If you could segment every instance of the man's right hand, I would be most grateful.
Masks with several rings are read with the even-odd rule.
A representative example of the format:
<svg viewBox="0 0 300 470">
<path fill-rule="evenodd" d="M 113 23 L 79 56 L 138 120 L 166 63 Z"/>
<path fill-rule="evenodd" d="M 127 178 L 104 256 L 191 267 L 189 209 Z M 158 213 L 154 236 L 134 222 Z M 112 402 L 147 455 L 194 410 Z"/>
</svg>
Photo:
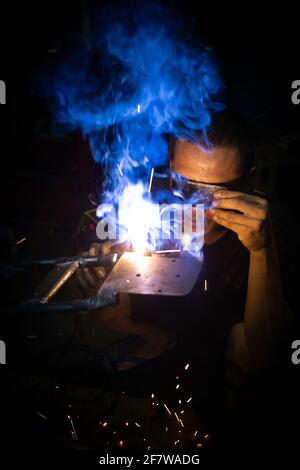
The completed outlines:
<svg viewBox="0 0 300 470">
<path fill-rule="evenodd" d="M 84 293 L 89 295 L 96 294 L 109 272 L 108 269 L 101 266 L 97 267 L 91 268 L 79 268 L 77 271 L 77 280 L 80 287 L 84 292 Z M 108 240 L 107 242 L 101 244 L 97 243 L 92 244 L 89 248 L 88 252 L 81 253 L 84 255 L 97 256 L 101 254 L 105 255 L 110 253 L 112 245 Z"/>
</svg>

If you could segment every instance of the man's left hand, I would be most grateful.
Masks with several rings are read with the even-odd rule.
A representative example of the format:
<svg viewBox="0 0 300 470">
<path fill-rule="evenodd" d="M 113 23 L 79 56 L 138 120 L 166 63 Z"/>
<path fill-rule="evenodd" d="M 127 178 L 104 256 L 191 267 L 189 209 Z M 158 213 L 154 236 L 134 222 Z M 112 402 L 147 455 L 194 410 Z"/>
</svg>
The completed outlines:
<svg viewBox="0 0 300 470">
<path fill-rule="evenodd" d="M 268 205 L 267 201 L 260 197 L 240 192 L 225 190 L 214 192 L 214 198 L 213 207 L 210 212 L 214 220 L 219 224 L 235 232 L 242 243 L 250 252 L 255 252 L 265 248 L 270 239 L 271 231 L 271 224 Z"/>
</svg>

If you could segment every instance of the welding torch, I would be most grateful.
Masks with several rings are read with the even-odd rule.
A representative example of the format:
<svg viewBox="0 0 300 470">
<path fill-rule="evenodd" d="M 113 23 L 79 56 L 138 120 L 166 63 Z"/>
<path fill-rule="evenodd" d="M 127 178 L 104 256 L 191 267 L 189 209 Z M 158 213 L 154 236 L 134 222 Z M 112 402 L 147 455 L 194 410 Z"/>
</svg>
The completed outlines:
<svg viewBox="0 0 300 470">
<path fill-rule="evenodd" d="M 79 268 L 100 266 L 109 267 L 113 266 L 119 258 L 120 254 L 115 252 L 104 255 L 100 254 L 95 256 L 87 255 L 79 255 L 71 257 L 66 257 L 42 260 L 26 260 L 18 262 L 18 267 L 25 268 L 35 266 L 53 266 L 54 268 L 36 289 L 30 299 L 15 307 L 11 308 L 6 311 L 9 315 L 20 314 L 26 314 L 53 313 L 57 312 L 64 313 L 73 313 L 85 311 L 93 311 L 110 306 L 115 306 L 118 302 L 118 298 L 116 293 L 111 291 L 104 293 L 100 296 L 93 297 L 86 299 L 82 299 L 52 303 L 48 303 Z"/>
<path fill-rule="evenodd" d="M 17 266 L 23 268 L 35 266 L 55 266 L 58 268 L 66 268 L 76 263 L 77 268 L 81 268 L 101 266 L 106 267 L 111 266 L 115 264 L 119 257 L 119 253 L 110 253 L 106 255 L 102 254 L 93 256 L 89 255 L 81 255 L 70 257 L 62 257 L 53 259 L 33 260 L 21 260 L 16 263 Z"/>
</svg>

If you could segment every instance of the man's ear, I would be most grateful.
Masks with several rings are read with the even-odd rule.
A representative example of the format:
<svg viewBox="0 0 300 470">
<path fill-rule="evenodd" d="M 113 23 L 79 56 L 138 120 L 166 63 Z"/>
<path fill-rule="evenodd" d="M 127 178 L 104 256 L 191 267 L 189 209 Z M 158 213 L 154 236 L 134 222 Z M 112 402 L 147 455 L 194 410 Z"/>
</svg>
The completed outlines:
<svg viewBox="0 0 300 470">
<path fill-rule="evenodd" d="M 255 186 L 257 175 L 257 169 L 256 167 L 252 167 L 249 171 L 245 179 L 243 187 L 244 191 L 249 193 L 253 193 L 255 190 Z"/>
</svg>

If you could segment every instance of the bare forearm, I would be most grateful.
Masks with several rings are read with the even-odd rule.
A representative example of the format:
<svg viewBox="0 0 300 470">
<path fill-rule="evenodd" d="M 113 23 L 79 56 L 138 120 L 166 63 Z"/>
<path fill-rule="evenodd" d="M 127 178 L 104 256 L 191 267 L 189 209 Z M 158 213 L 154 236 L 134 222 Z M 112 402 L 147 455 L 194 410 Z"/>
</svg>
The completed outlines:
<svg viewBox="0 0 300 470">
<path fill-rule="evenodd" d="M 279 264 L 276 250 L 274 242 L 269 244 L 261 250 L 256 251 L 250 253 L 250 260 L 247 297 L 246 301 L 244 321 L 245 339 L 250 361 L 258 368 L 264 367 L 272 363 L 276 358 L 280 346 L 287 333 L 290 320 L 290 313 L 284 295 L 281 283 Z"/>
</svg>

